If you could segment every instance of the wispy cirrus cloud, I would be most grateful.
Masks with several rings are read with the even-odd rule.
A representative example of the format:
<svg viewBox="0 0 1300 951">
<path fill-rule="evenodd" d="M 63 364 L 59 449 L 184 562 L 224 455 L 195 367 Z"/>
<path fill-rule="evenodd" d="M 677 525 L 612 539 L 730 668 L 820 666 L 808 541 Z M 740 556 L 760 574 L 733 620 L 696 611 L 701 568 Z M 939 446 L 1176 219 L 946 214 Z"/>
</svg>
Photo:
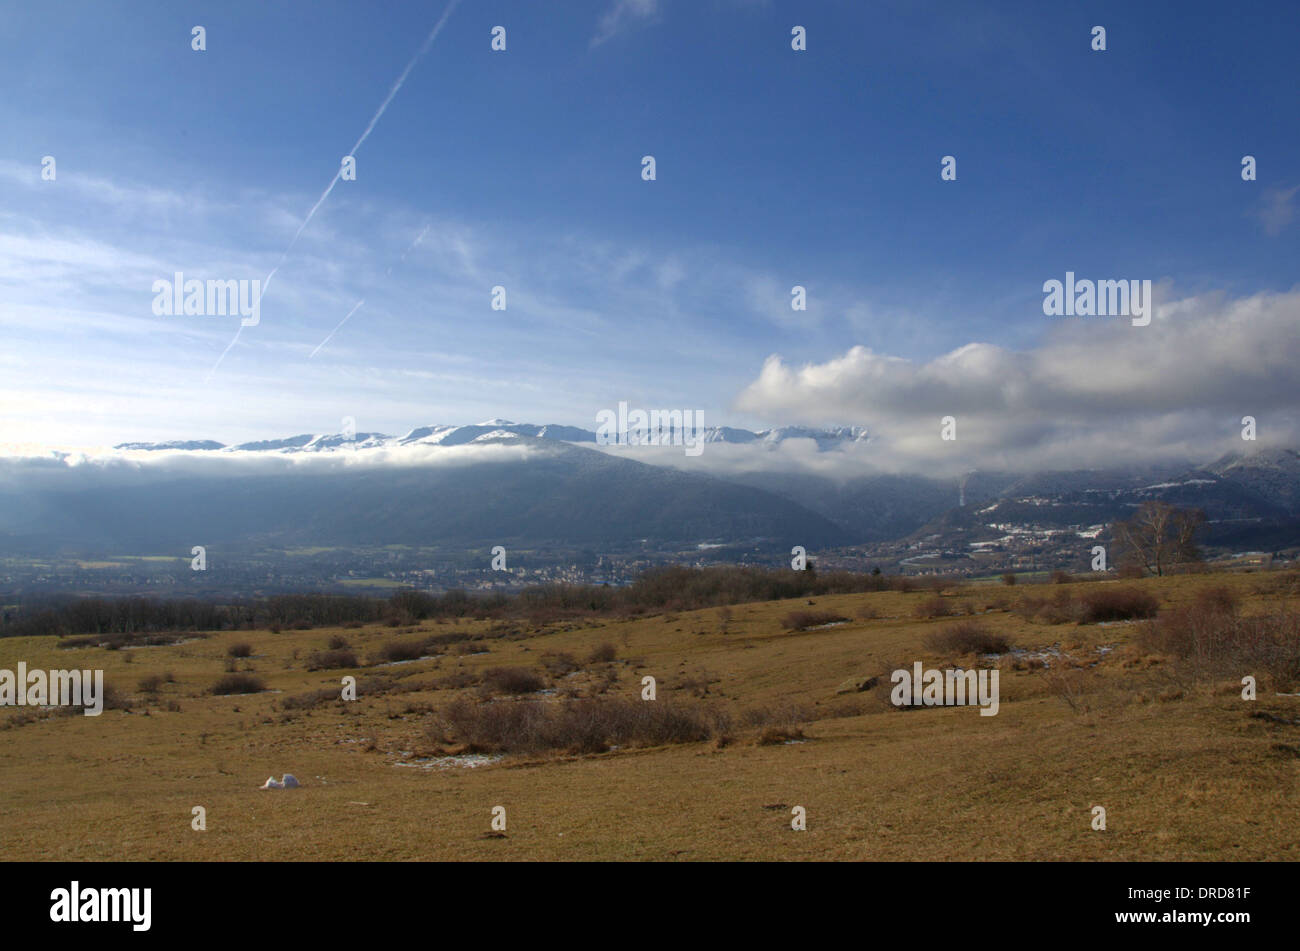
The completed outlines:
<svg viewBox="0 0 1300 951">
<path fill-rule="evenodd" d="M 1271 188 L 1266 190 L 1259 203 L 1252 213 L 1260 222 L 1265 233 L 1272 237 L 1276 237 L 1289 226 L 1296 216 L 1295 198 L 1300 191 L 1300 184 L 1287 189 Z"/>
<path fill-rule="evenodd" d="M 660 13 L 660 0 L 616 0 L 600 18 L 597 24 L 596 30 L 589 43 L 590 49 L 598 46 L 640 24 L 650 21 Z"/>
</svg>

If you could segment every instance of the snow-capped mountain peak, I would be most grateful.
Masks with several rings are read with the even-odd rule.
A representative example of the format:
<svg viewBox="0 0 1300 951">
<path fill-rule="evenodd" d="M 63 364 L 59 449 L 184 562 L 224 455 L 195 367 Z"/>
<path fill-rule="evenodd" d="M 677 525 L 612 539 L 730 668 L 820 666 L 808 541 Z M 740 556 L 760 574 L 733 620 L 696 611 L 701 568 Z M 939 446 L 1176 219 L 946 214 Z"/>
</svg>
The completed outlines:
<svg viewBox="0 0 1300 951">
<path fill-rule="evenodd" d="M 424 445 L 456 446 L 470 443 L 521 437 L 580 444 L 594 444 L 598 441 L 593 430 L 568 425 L 519 423 L 497 418 L 470 425 L 433 424 L 414 428 L 399 437 L 379 433 L 305 433 L 278 439 L 255 440 L 228 446 L 211 440 L 176 440 L 165 442 L 127 442 L 113 447 L 125 451 L 156 451 L 160 450 L 218 452 L 312 453 Z M 790 439 L 812 439 L 820 451 L 832 450 L 841 445 L 868 440 L 867 431 L 859 427 L 818 428 L 789 426 L 756 432 L 733 427 L 713 426 L 705 429 L 702 438 L 705 443 L 749 444 L 757 442 L 773 447 Z"/>
</svg>

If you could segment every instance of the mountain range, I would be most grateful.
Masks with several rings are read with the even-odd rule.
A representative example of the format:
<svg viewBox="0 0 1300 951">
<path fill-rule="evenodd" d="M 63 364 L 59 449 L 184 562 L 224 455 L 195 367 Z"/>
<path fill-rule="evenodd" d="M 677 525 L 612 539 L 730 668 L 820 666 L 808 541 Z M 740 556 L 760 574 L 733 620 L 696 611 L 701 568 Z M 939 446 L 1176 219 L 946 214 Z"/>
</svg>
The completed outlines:
<svg viewBox="0 0 1300 951">
<path fill-rule="evenodd" d="M 960 548 L 1023 531 L 1063 531 L 1100 526 L 1128 516 L 1143 500 L 1158 498 L 1207 512 L 1206 543 L 1231 548 L 1279 549 L 1300 544 L 1300 454 L 1290 449 L 1233 454 L 1208 462 L 1025 474 L 971 471 L 959 480 L 874 472 L 835 478 L 807 469 L 755 469 L 718 475 L 681 467 L 683 460 L 609 453 L 597 447 L 595 432 L 568 426 L 525 424 L 496 419 L 468 426 L 430 425 L 396 436 L 365 432 L 303 435 L 227 446 L 210 440 L 119 444 L 111 457 L 88 463 L 70 458 L 0 459 L 0 552 L 186 551 L 197 543 L 260 547 L 427 545 L 466 550 L 499 544 L 529 547 L 568 546 L 627 550 L 638 545 L 667 550 L 719 545 L 788 552 L 790 547 L 837 548 L 910 540 Z M 858 428 L 746 430 L 714 427 L 704 435 L 709 442 L 773 447 L 795 439 L 812 439 L 819 458 L 862 443 L 860 455 L 871 456 L 867 432 Z"/>
<path fill-rule="evenodd" d="M 597 432 L 567 425 L 517 423 L 503 419 L 493 419 L 470 425 L 433 425 L 418 427 L 401 436 L 367 432 L 295 435 L 285 438 L 228 445 L 211 440 L 179 440 L 163 442 L 131 442 L 119 444 L 114 449 L 134 451 L 165 451 L 281 452 L 286 453 L 386 448 L 416 445 L 455 446 L 516 436 L 582 444 L 597 444 Z M 699 438 L 705 443 L 761 444 L 776 445 L 791 439 L 811 439 L 821 451 L 846 443 L 868 441 L 868 431 L 859 427 L 841 427 L 826 429 L 793 426 L 756 431 L 730 427 L 705 427 Z M 671 430 L 664 430 L 663 437 L 672 436 Z"/>
</svg>

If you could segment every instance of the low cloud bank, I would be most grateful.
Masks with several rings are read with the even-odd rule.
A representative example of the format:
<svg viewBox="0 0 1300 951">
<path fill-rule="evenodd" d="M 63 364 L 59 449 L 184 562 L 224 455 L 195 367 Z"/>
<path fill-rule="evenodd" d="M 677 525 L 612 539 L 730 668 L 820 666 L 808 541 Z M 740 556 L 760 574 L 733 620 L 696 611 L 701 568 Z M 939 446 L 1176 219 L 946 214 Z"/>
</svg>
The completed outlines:
<svg viewBox="0 0 1300 951">
<path fill-rule="evenodd" d="M 1230 300 L 1216 294 L 1158 303 L 1150 326 L 1134 327 L 1127 318 L 1049 318 L 1059 324 L 1039 347 L 1017 351 L 974 342 L 922 364 L 856 347 L 826 362 L 793 367 L 776 354 L 768 358 L 759 374 L 738 396 L 734 408 L 772 422 L 812 425 L 848 423 L 867 427 L 874 436 L 862 461 L 883 471 L 951 474 L 970 468 L 1022 471 L 1100 467 L 1190 459 L 1206 462 L 1226 452 L 1300 445 L 1300 289 Z M 941 439 L 942 417 L 955 417 L 956 440 Z M 1242 440 L 1243 418 L 1256 419 L 1257 442 Z"/>
</svg>

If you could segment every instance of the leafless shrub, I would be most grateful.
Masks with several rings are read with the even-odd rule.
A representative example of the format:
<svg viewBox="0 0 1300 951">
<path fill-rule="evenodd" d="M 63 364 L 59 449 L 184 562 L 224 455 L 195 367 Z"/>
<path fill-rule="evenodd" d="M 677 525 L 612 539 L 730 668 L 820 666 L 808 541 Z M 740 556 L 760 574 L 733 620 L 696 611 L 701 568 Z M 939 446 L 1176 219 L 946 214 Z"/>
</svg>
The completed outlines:
<svg viewBox="0 0 1300 951">
<path fill-rule="evenodd" d="M 1027 594 L 1022 596 L 1012 611 L 1024 620 L 1055 625 L 1082 621 L 1087 610 L 1083 602 L 1070 596 L 1067 590 L 1059 590 L 1049 599 L 1035 597 Z"/>
<path fill-rule="evenodd" d="M 467 670 L 457 670 L 439 679 L 436 683 L 438 689 L 462 689 L 478 685 L 481 681 L 480 677 Z"/>
<path fill-rule="evenodd" d="M 482 689 L 485 694 L 496 694 L 519 695 L 537 692 L 545 687 L 545 681 L 537 672 L 522 667 L 495 667 L 484 671 Z"/>
<path fill-rule="evenodd" d="M 584 754 L 604 752 L 612 746 L 643 747 L 703 741 L 714 733 L 708 719 L 701 710 L 663 701 L 647 702 L 617 698 L 584 699 L 566 702 L 522 701 L 511 703 L 478 703 L 462 697 L 451 702 L 435 719 L 427 735 L 435 743 L 455 742 L 471 752 L 533 753 L 559 751 Z"/>
<path fill-rule="evenodd" d="M 456 631 L 431 635 L 424 640 L 427 650 L 432 650 L 435 648 L 469 640 L 471 636 L 468 632 Z M 439 619 L 440 623 L 446 623 L 446 619 Z"/>
<path fill-rule="evenodd" d="M 360 665 L 356 655 L 351 649 L 330 649 L 332 650 L 314 652 L 308 656 L 306 663 L 309 671 L 328 669 L 356 668 Z"/>
<path fill-rule="evenodd" d="M 285 710 L 310 709 L 325 703 L 336 701 L 342 702 L 340 688 L 325 688 L 302 694 L 285 697 L 280 701 L 281 705 Z"/>
<path fill-rule="evenodd" d="M 763 728 L 757 740 L 757 745 L 775 745 L 804 739 L 804 734 L 801 728 L 772 725 Z"/>
<path fill-rule="evenodd" d="M 1010 640 L 1003 634 L 992 632 L 976 621 L 962 621 L 926 635 L 923 642 L 928 649 L 941 653 L 966 654 L 999 654 L 1007 652 L 1010 648 Z"/>
<path fill-rule="evenodd" d="M 832 612 L 799 610 L 787 614 L 782 623 L 787 630 L 802 631 L 828 624 L 842 622 L 849 619 Z"/>
<path fill-rule="evenodd" d="M 141 692 L 148 694 L 155 694 L 160 691 L 163 683 L 163 678 L 155 674 L 143 677 L 138 682 L 138 687 Z"/>
<path fill-rule="evenodd" d="M 426 655 L 426 641 L 392 641 L 381 646 L 376 653 L 377 662 L 395 662 L 415 660 Z"/>
<path fill-rule="evenodd" d="M 1159 612 L 1159 601 L 1149 593 L 1134 587 L 1105 588 L 1084 592 L 1080 599 L 1084 608 L 1082 616 L 1083 623 L 1152 618 Z"/>
<path fill-rule="evenodd" d="M 230 674 L 219 679 L 210 690 L 211 694 L 218 695 L 250 694 L 264 691 L 266 687 L 263 681 L 256 677 L 245 674 Z"/>
<path fill-rule="evenodd" d="M 1049 690 L 1063 702 L 1075 713 L 1085 713 L 1090 711 L 1085 699 L 1088 684 L 1086 672 L 1080 669 L 1057 666 L 1048 669 L 1046 675 Z"/>
<path fill-rule="evenodd" d="M 589 655 L 587 660 L 588 664 L 607 663 L 615 661 L 617 657 L 617 649 L 613 644 L 606 642 L 596 647 Z"/>
<path fill-rule="evenodd" d="M 560 678 L 581 669 L 582 664 L 569 652 L 546 652 L 541 655 L 540 664 L 553 678 Z"/>
<path fill-rule="evenodd" d="M 938 595 L 934 595 L 918 603 L 914 610 L 914 615 L 919 618 L 949 617 L 953 613 L 951 606 L 947 600 Z"/>
</svg>

